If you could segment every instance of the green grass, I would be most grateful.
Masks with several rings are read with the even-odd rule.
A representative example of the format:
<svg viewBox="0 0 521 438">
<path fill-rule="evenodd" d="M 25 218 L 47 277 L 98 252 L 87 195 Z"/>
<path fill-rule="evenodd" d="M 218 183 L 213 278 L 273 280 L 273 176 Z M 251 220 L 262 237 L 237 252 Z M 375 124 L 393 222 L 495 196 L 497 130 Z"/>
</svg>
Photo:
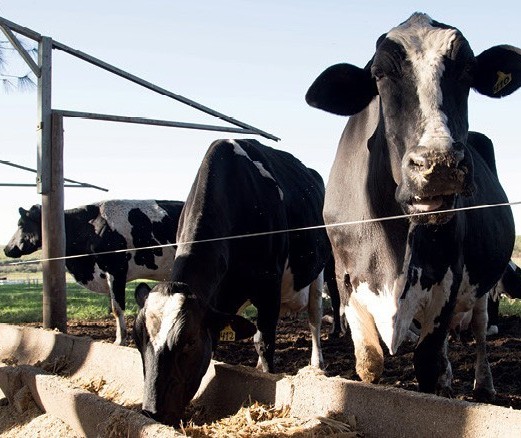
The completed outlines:
<svg viewBox="0 0 521 438">
<path fill-rule="evenodd" d="M 13 323 L 42 322 L 42 288 L 41 281 L 37 284 L 33 283 L 29 284 L 0 285 L 0 322 Z M 94 293 L 74 283 L 67 282 L 67 316 L 69 320 L 95 320 L 114 317 L 108 312 L 109 300 L 108 295 Z M 131 316 L 137 314 L 137 306 L 134 300 L 134 290 L 139 281 L 126 283 L 126 315 Z"/>
<path fill-rule="evenodd" d="M 23 280 L 25 284 L 5 285 L 0 285 L 0 322 L 11 323 L 42 322 L 42 283 L 41 266 L 37 264 L 21 265 L 12 266 L 8 264 L 14 260 L 6 257 L 3 252 L 3 247 L 0 247 L 0 277 L 6 277 L 10 280 Z M 94 293 L 78 285 L 73 281 L 71 276 L 67 273 L 67 316 L 69 320 L 94 320 L 113 317 L 108 313 L 109 299 L 107 295 Z M 500 314 L 507 316 L 516 316 L 521 317 L 521 300 L 511 300 L 504 297 L 500 303 Z M 134 290 L 139 280 L 126 284 L 126 314 L 131 316 L 137 314 L 137 306 L 134 300 Z M 521 265 L 521 236 L 516 236 L 516 242 L 513 257 L 514 261 Z M 255 316 L 257 310 L 251 306 L 251 308 L 246 309 L 245 316 L 250 318 Z M 23 258 L 24 260 L 31 259 L 39 259 L 40 251 Z"/>
<path fill-rule="evenodd" d="M 515 299 L 503 298 L 500 300 L 499 311 L 500 315 L 521 317 L 521 299 Z"/>
</svg>

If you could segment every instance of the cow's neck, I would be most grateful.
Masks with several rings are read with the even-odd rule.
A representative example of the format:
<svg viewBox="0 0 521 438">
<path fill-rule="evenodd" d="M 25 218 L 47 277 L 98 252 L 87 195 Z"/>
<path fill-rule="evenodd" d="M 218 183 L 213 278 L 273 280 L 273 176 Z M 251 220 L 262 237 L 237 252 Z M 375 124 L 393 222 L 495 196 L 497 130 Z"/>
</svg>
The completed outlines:
<svg viewBox="0 0 521 438">
<path fill-rule="evenodd" d="M 392 176 L 390 160 L 380 115 L 379 97 L 376 97 L 366 109 L 350 118 L 341 139 L 326 191 L 324 214 L 326 224 L 364 220 L 403 214 L 394 197 L 396 184 Z M 405 219 L 395 220 L 328 228 L 328 233 L 335 249 L 344 253 L 335 255 L 347 262 L 345 269 L 354 285 L 364 282 L 379 282 L 369 286 L 375 290 L 394 282 L 403 269 L 408 228 L 409 222 Z M 367 279 L 366 273 L 374 273 Z"/>
</svg>

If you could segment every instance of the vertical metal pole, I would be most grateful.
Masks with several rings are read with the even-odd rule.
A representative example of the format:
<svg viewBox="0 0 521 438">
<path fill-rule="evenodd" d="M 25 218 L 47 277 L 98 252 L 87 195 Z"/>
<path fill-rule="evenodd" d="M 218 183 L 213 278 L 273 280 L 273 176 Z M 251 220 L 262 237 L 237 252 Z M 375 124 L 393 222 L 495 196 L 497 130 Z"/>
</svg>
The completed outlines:
<svg viewBox="0 0 521 438">
<path fill-rule="evenodd" d="M 51 175 L 50 170 L 51 157 L 50 156 L 51 132 L 51 117 L 52 109 L 51 102 L 52 80 L 52 39 L 48 37 L 43 37 L 39 43 L 38 62 L 40 69 L 40 75 L 38 78 L 37 103 L 37 132 L 38 136 L 37 141 L 37 192 L 40 194 L 45 194 L 49 192 Z"/>
<path fill-rule="evenodd" d="M 37 172 L 37 188 L 42 197 L 42 255 L 44 259 L 64 257 L 65 252 L 64 197 L 63 174 L 63 120 L 62 116 L 52 114 L 51 101 L 52 41 L 49 37 L 43 37 L 39 45 L 39 65 L 42 73 L 38 79 L 38 149 Z M 57 329 L 63 332 L 67 332 L 66 297 L 65 266 L 64 259 L 46 261 L 42 262 L 43 274 L 43 328 Z"/>
</svg>

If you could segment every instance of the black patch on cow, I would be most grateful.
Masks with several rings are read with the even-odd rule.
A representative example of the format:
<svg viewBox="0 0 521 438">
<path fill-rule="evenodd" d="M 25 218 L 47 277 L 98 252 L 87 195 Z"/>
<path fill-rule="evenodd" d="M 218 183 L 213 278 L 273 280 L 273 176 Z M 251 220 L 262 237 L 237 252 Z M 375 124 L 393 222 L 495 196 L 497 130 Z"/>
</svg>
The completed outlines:
<svg viewBox="0 0 521 438">
<path fill-rule="evenodd" d="M 153 222 L 153 230 L 154 236 L 161 244 L 174 243 L 176 242 L 176 236 L 179 219 L 184 203 L 179 201 L 168 201 L 158 200 L 157 203 L 159 207 L 166 211 L 167 215 L 159 222 Z"/>
<path fill-rule="evenodd" d="M 159 243 L 153 236 L 153 223 L 145 213 L 138 208 L 129 210 L 128 219 L 132 227 L 131 234 L 135 248 L 141 248 L 158 245 Z M 151 249 L 136 250 L 134 257 L 135 264 L 145 266 L 149 269 L 159 269 L 155 261 L 155 256 L 160 257 L 163 253 L 161 248 L 155 248 Z"/>
</svg>

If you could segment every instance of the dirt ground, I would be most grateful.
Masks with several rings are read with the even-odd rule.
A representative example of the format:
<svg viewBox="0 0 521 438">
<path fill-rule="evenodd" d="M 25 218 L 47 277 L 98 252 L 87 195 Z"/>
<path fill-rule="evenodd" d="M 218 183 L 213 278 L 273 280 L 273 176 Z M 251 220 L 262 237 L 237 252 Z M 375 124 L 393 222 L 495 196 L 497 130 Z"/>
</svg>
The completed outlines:
<svg viewBox="0 0 521 438">
<path fill-rule="evenodd" d="M 497 394 L 494 404 L 521 410 L 521 319 L 516 317 L 502 317 L 499 324 L 499 335 L 489 337 L 488 345 L 489 358 Z M 277 337 L 277 347 L 275 361 L 276 371 L 295 375 L 299 369 L 309 364 L 311 340 L 305 317 L 280 320 Z M 472 401 L 472 388 L 474 377 L 474 360 L 475 356 L 474 341 L 470 339 L 466 341 L 451 341 L 449 351 L 454 376 L 453 387 L 455 398 Z M 329 324 L 323 324 L 322 338 L 323 352 L 327 375 L 332 376 L 338 375 L 353 380 L 359 380 L 355 372 L 353 346 L 350 338 L 328 339 Z M 393 357 L 386 354 L 385 361 L 385 368 L 381 383 L 410 390 L 417 390 L 412 363 L 412 349 L 404 353 Z M 220 343 L 214 358 L 227 363 L 256 366 L 257 356 L 252 342 L 247 340 L 234 343 Z M 84 322 L 69 322 L 69 334 L 92 337 L 92 339 L 113 341 L 115 337 L 115 329 L 112 319 Z M 127 326 L 132 327 L 133 322 L 129 318 Z"/>
</svg>

